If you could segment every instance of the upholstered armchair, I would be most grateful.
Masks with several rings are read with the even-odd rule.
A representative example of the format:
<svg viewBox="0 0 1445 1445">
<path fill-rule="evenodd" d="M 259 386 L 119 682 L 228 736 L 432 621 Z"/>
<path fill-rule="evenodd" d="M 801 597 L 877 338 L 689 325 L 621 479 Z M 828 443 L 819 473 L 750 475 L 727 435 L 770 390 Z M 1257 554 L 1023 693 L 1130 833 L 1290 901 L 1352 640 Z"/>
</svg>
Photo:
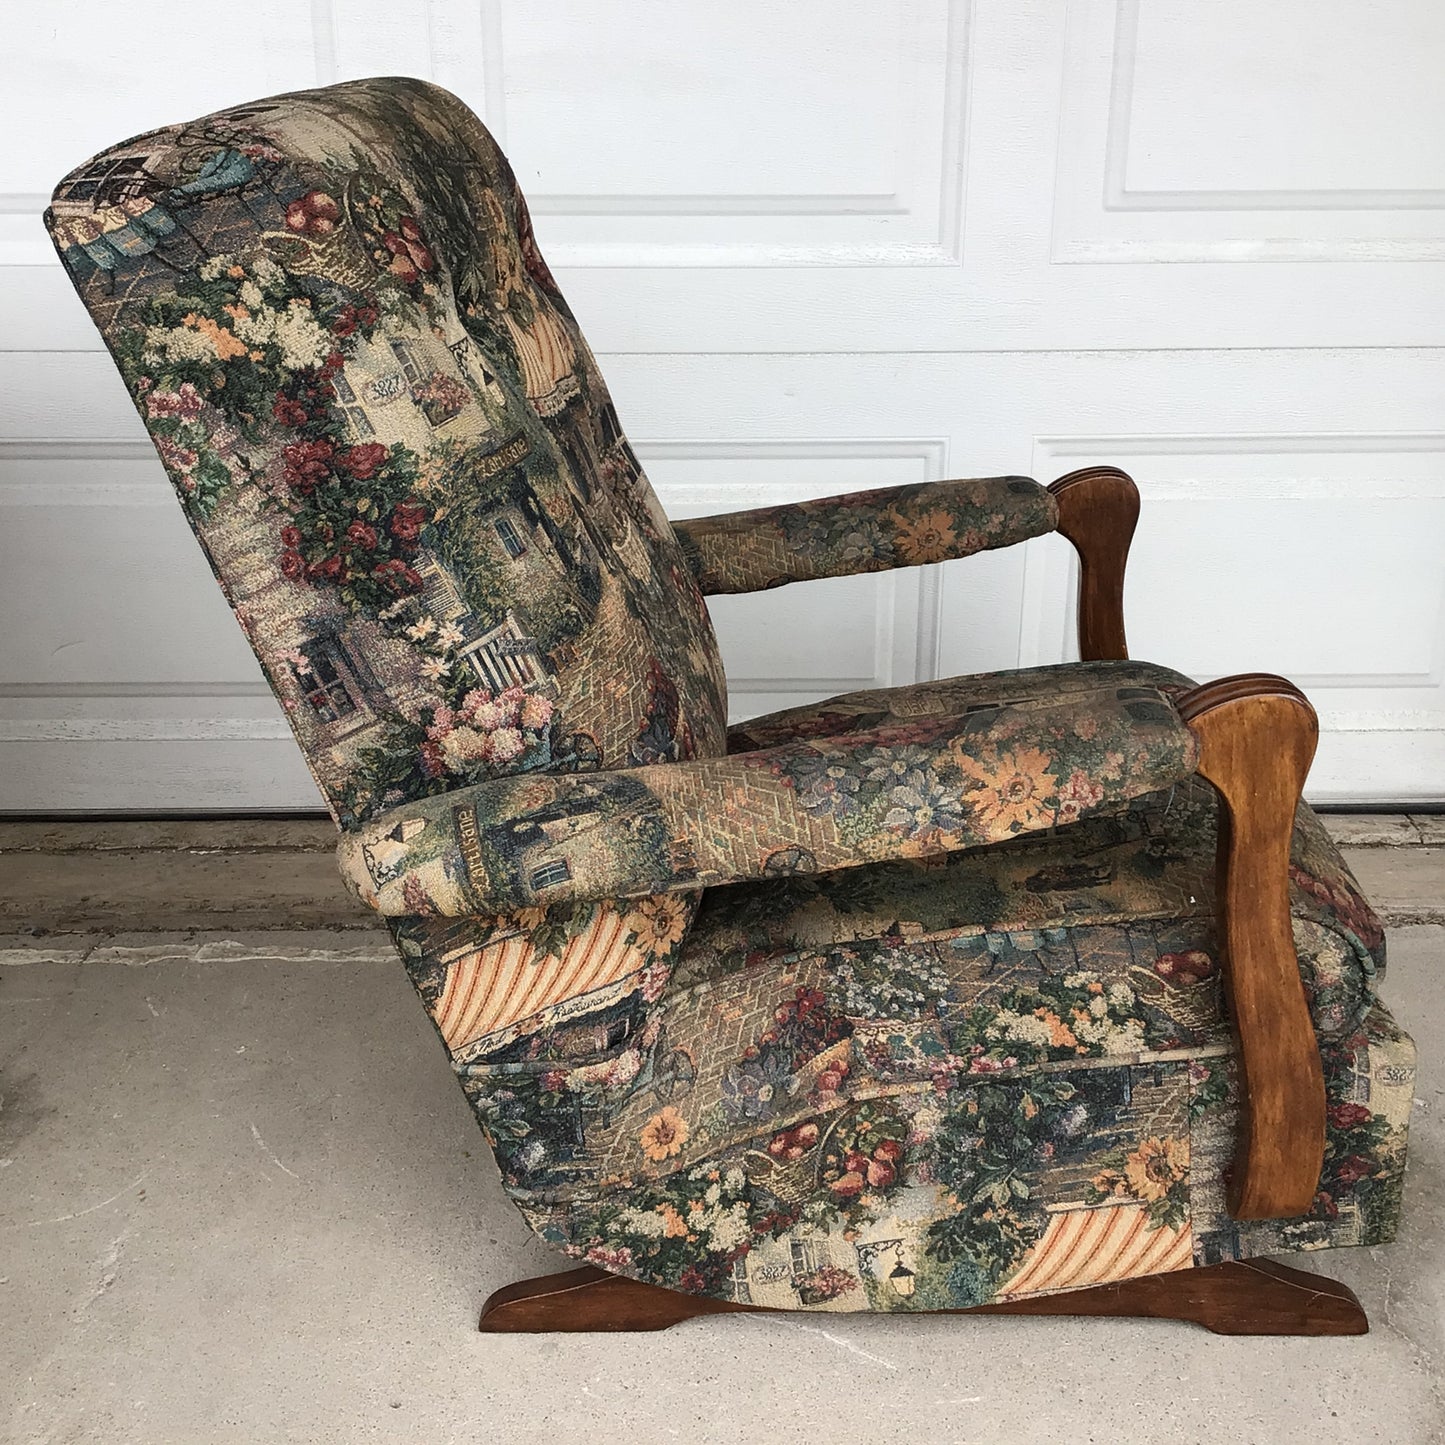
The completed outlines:
<svg viewBox="0 0 1445 1445">
<path fill-rule="evenodd" d="M 1190 1318 L 1224 1331 L 1346 1333 L 1366 1327 L 1348 1290 L 1261 1257 L 1389 1240 L 1399 1217 L 1414 1052 L 1374 993 L 1384 953 L 1380 925 L 1300 794 L 1316 741 L 1313 710 L 1287 681 L 1253 674 L 1202 685 L 1125 653 L 1121 584 L 1138 498 L 1127 476 L 1099 466 L 1044 487 L 1023 477 L 946 480 L 670 525 L 626 440 L 597 367 L 539 252 L 510 167 L 476 117 L 436 86 L 391 78 L 277 97 L 125 141 L 62 181 L 46 221 L 124 377 L 190 521 L 283 706 L 341 833 L 340 866 L 352 889 L 383 916 L 522 1215 L 574 1267 L 493 1296 L 484 1329 L 651 1329 L 697 1314 L 748 1309 L 1130 1313 Z M 1080 553 L 1080 663 L 852 694 L 727 727 L 724 681 L 704 596 L 959 558 L 1058 530 Z"/>
</svg>

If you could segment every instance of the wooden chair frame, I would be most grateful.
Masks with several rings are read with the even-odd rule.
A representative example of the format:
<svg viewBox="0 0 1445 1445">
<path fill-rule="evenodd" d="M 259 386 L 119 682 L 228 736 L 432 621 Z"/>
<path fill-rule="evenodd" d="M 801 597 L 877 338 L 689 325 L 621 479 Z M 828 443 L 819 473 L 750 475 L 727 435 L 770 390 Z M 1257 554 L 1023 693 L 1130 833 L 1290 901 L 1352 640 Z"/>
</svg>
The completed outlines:
<svg viewBox="0 0 1445 1445">
<path fill-rule="evenodd" d="M 1218 913 L 1226 989 L 1238 1042 L 1241 1089 L 1240 1132 L 1227 1200 L 1235 1219 L 1289 1218 L 1309 1211 L 1320 1178 L 1325 1141 L 1325 1094 L 1319 1049 L 1300 977 L 1292 934 L 1287 868 L 1295 816 L 1319 732 L 1316 714 L 1301 692 L 1284 678 L 1248 673 L 1194 688 L 1178 701 L 1179 711 L 1200 743 L 1199 773 L 1219 792 Z M 1353 1292 L 1333 1281 L 1278 1264 L 1229 1262 L 1089 1288 L 942 1313 L 1127 1316 L 1189 1320 L 1221 1334 L 1364 1334 L 1368 1322 Z M 1072 542 L 1079 556 L 1078 628 L 1080 653 L 1085 661 L 1127 658 L 1122 591 L 1129 549 L 1140 509 L 1134 481 L 1116 467 L 1094 466 L 1068 474 L 1049 487 L 1058 504 L 1058 531 Z M 488 1332 L 657 1330 L 696 1316 L 759 1311 L 758 1307 L 684 1294 L 586 1267 L 506 1286 L 487 1299 L 479 1327 Z"/>
</svg>

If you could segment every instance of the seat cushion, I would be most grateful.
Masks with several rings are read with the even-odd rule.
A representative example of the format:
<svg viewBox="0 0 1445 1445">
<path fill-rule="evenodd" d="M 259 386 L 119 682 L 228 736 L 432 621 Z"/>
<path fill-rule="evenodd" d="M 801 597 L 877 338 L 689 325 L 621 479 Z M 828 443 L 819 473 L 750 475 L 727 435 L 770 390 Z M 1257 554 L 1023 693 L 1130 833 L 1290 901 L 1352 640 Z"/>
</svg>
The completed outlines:
<svg viewBox="0 0 1445 1445">
<path fill-rule="evenodd" d="M 901 863 L 710 890 L 654 1012 L 582 1034 L 562 1028 L 510 1054 L 461 1069 L 468 1092 L 488 1116 L 508 1188 L 541 1235 L 607 1268 L 669 1286 L 777 1307 L 829 1309 L 955 1307 L 1270 1252 L 1384 1241 L 1396 1228 L 1414 1052 L 1374 995 L 1384 953 L 1380 927 L 1316 818 L 1301 808 L 1291 865 L 1295 940 L 1325 1065 L 1330 1111 L 1326 1168 L 1312 1212 L 1301 1220 L 1239 1224 L 1228 1217 L 1223 1196 L 1238 1118 L 1233 1044 L 1222 1008 L 1213 883 L 1215 804 L 1209 787 L 1195 780 L 1104 818 L 931 863 Z M 1019 685 L 974 679 L 975 690 Z"/>
<path fill-rule="evenodd" d="M 1063 664 L 958 676 L 892 688 L 861 690 L 834 696 L 819 702 L 763 715 L 732 726 L 728 731 L 728 751 L 743 752 L 773 746 L 792 740 L 833 736 L 940 715 L 958 716 L 975 709 L 1031 703 L 1060 705 L 1077 696 L 1133 687 L 1159 689 L 1175 697 L 1197 686 L 1191 679 L 1172 669 L 1134 659 Z"/>
<path fill-rule="evenodd" d="M 1040 978 L 1063 977 L 1087 959 L 1134 993 L 1126 1015 L 1156 1045 L 1200 1042 L 1223 1027 L 1215 918 L 1214 793 L 1206 783 L 1192 778 L 1166 794 L 1150 794 L 1126 811 L 986 848 L 811 877 L 772 880 L 709 890 L 678 962 L 672 988 L 683 993 L 770 960 L 820 954 L 850 983 L 850 1012 L 863 1011 L 894 1021 L 905 1000 L 897 979 L 907 960 L 944 951 L 964 974 L 982 967 L 980 1006 L 994 1001 L 1025 955 Z M 1314 814 L 1303 806 L 1297 819 L 1290 874 L 1295 942 L 1312 1014 L 1321 1037 L 1336 1038 L 1356 1027 L 1374 1002 L 1375 982 L 1385 962 L 1382 927 Z M 1109 1050 L 1102 1041 L 1058 1044 L 1033 1057 L 1036 1062 Z M 920 1018 L 934 1018 L 940 998 L 920 980 L 914 1007 Z"/>
</svg>

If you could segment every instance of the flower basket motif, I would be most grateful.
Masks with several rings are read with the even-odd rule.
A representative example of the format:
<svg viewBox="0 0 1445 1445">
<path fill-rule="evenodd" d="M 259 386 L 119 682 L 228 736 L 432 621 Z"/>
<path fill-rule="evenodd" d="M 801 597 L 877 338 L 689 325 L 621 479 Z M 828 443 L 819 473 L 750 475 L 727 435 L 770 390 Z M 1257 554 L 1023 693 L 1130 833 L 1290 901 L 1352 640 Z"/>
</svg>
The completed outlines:
<svg viewBox="0 0 1445 1445">
<path fill-rule="evenodd" d="M 1163 954 L 1152 968 L 1136 964 L 1129 969 L 1129 982 L 1141 998 L 1192 1033 L 1206 1032 L 1217 1025 L 1222 1011 L 1221 978 L 1216 965 L 1200 952 L 1198 960 L 1186 955 Z M 1198 964 L 1198 972 L 1190 972 L 1190 962 Z"/>
<path fill-rule="evenodd" d="M 317 190 L 287 207 L 287 230 L 264 232 L 263 239 L 275 242 L 283 265 L 294 274 L 321 277 L 352 289 L 362 289 L 374 281 L 378 268 L 361 238 L 354 219 L 354 199 L 357 177 L 353 174 L 342 189 L 339 200 Z"/>
<path fill-rule="evenodd" d="M 430 425 L 435 428 L 445 424 L 460 414 L 471 395 L 465 385 L 442 372 L 432 372 L 430 377 L 413 388 L 412 396 Z"/>
<path fill-rule="evenodd" d="M 852 1273 L 833 1265 L 825 1265 L 796 1276 L 794 1282 L 801 1304 L 811 1306 L 827 1303 L 859 1287 L 859 1281 Z"/>
<path fill-rule="evenodd" d="M 282 263 L 292 274 L 316 276 L 353 289 L 362 289 L 375 274 L 375 267 L 354 233 L 343 227 L 323 239 L 283 232 L 266 233 L 267 238 L 276 242 Z"/>
<path fill-rule="evenodd" d="M 744 1159 L 744 1169 L 750 1184 L 765 1190 L 785 1206 L 792 1207 L 799 1205 L 812 1196 L 818 1187 L 817 1159 L 816 1154 L 809 1153 L 797 1159 L 778 1158 L 759 1150 L 749 1150 Z"/>
</svg>

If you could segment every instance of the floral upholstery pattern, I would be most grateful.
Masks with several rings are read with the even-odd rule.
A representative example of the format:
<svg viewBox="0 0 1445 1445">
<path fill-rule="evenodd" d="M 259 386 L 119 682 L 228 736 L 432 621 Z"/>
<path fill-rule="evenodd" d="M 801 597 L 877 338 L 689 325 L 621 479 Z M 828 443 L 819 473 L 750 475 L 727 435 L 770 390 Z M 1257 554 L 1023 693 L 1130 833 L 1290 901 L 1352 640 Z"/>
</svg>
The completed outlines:
<svg viewBox="0 0 1445 1445">
<path fill-rule="evenodd" d="M 526 771 L 586 771 L 719 755 L 725 751 L 725 684 L 706 609 L 672 531 L 626 438 L 597 367 L 539 251 L 510 167 L 474 115 L 445 90 L 415 80 L 372 80 L 273 98 L 131 139 L 82 165 L 59 185 L 46 219 L 57 248 L 116 361 L 201 543 L 281 702 L 323 796 L 343 828 L 407 800 Z M 617 942 L 601 972 L 635 976 L 652 957 L 641 945 Z"/>
<path fill-rule="evenodd" d="M 492 781 L 395 810 L 344 837 L 339 851 L 343 872 L 359 895 L 386 916 L 437 913 L 456 916 L 558 903 L 645 895 L 786 873 L 829 871 L 897 857 L 924 856 L 996 841 L 1063 823 L 1190 777 L 1198 755 L 1194 737 L 1158 689 L 1125 687 L 923 717 L 716 758 L 581 775 L 534 774 Z"/>
<path fill-rule="evenodd" d="M 473 114 L 436 86 L 390 78 L 276 97 L 128 140 L 63 180 L 46 221 L 74 282 L 111 349 L 190 521 L 269 677 L 339 827 L 348 878 L 382 913 L 518 1205 L 540 1235 L 580 1259 L 676 1289 L 812 1310 L 958 1306 L 1262 1253 L 1387 1240 L 1397 1221 L 1414 1053 L 1373 992 L 1384 952 L 1378 923 L 1308 810 L 1300 810 L 1292 869 L 1295 939 L 1331 1092 L 1327 1164 L 1311 1214 L 1286 1223 L 1235 1224 L 1222 1204 L 1238 1101 L 1213 920 L 1214 804 L 1173 701 L 1189 680 L 1139 662 L 1045 668 L 848 695 L 726 729 L 725 683 L 702 594 L 958 557 L 1051 530 L 1052 496 L 1025 478 L 940 482 L 670 526 L 629 446 L 596 365 L 539 251 L 510 167 Z"/>
<path fill-rule="evenodd" d="M 494 1143 L 508 1189 L 541 1235 L 580 1259 L 670 1287 L 785 1308 L 897 1310 L 956 1307 L 1256 1255 L 1389 1240 L 1398 1220 L 1415 1053 L 1374 995 L 1383 957 L 1379 927 L 1317 821 L 1302 809 L 1294 847 L 1295 944 L 1321 1043 L 1329 1099 L 1327 1161 L 1312 1211 L 1298 1220 L 1241 1223 L 1229 1218 L 1223 1198 L 1237 1127 L 1237 1086 L 1214 928 L 1214 796 L 1194 779 L 1064 829 L 941 857 L 709 889 L 656 1003 L 533 1034 L 502 1048 L 458 1038 L 453 1062 Z M 456 980 L 415 967 L 440 1027 L 452 1026 Z"/>
<path fill-rule="evenodd" d="M 1056 530 L 1058 509 L 1049 491 L 1029 478 L 1005 477 L 903 486 L 677 522 L 673 526 L 703 594 L 754 592 L 793 582 L 939 562 L 1013 544 Z"/>
<path fill-rule="evenodd" d="M 1229 1219 L 1223 1200 L 1237 1122 L 1237 1090 L 1215 938 L 1214 792 L 1193 778 L 1070 826 L 938 856 L 708 888 L 690 929 L 649 899 L 630 920 L 639 933 L 675 941 L 672 968 L 651 970 L 638 995 L 607 1010 L 521 1033 L 493 1032 L 478 1012 L 489 983 L 435 963 L 470 920 L 418 920 L 411 925 L 412 973 L 497 1152 L 507 1187 L 540 1234 L 580 1259 L 667 1286 L 785 1308 L 898 1310 L 955 1307 L 1233 1258 L 1389 1240 L 1398 1220 L 1415 1052 L 1375 997 L 1385 955 L 1382 929 L 1313 813 L 1300 808 L 1291 869 L 1295 940 L 1303 982 L 1320 1037 L 1330 1102 L 1326 1166 L 1312 1211 L 1297 1221 L 1242 1223 Z M 1105 683 L 1177 693 L 1189 680 L 1165 669 L 1128 661 L 990 675 L 845 696 L 734 728 L 741 746 L 823 731 L 1048 696 L 1089 696 Z"/>
<path fill-rule="evenodd" d="M 328 800 L 344 826 L 408 798 L 526 770 L 629 765 L 722 753 L 725 687 L 706 611 L 671 529 L 627 443 L 601 377 L 538 251 L 511 170 L 473 115 L 445 91 L 414 81 L 365 81 L 261 102 L 132 140 L 82 167 L 59 186 L 48 219 L 57 243 L 126 380 L 191 520 L 256 647 Z M 156 244 L 97 260 L 73 238 L 117 209 L 144 204 L 175 219 Z"/>
</svg>

